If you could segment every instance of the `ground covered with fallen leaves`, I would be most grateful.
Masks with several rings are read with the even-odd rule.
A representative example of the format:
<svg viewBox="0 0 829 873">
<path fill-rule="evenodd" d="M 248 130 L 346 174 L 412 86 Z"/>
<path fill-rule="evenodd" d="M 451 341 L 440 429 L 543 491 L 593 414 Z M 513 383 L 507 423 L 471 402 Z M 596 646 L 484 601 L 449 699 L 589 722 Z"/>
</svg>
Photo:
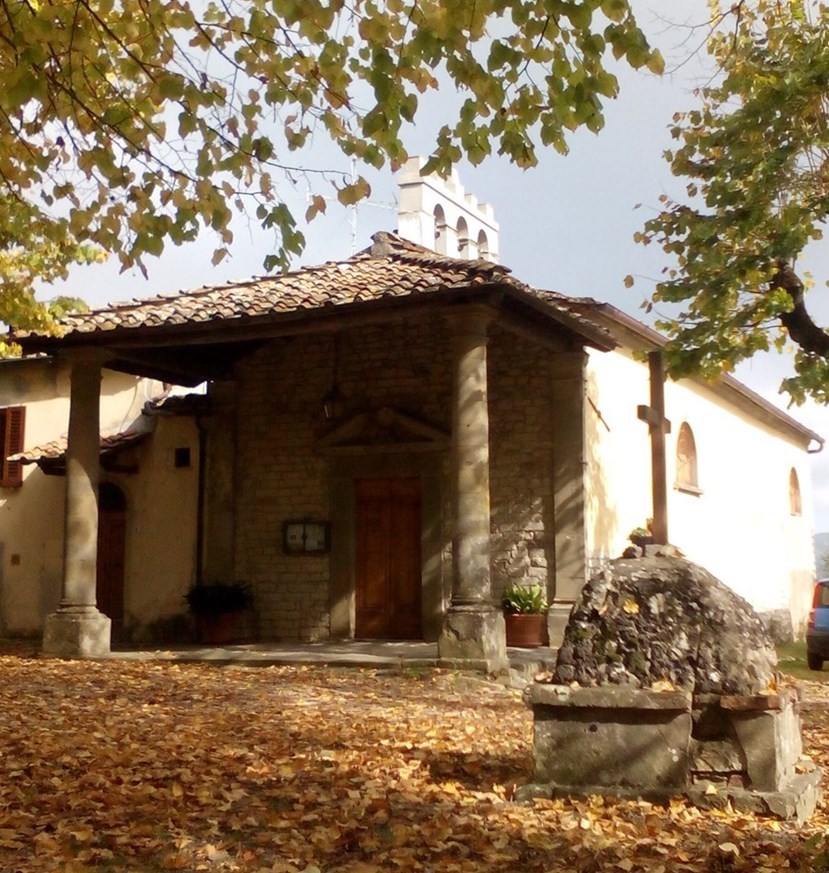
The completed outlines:
<svg viewBox="0 0 829 873">
<path fill-rule="evenodd" d="M 3 655 L 0 666 L 0 871 L 244 871 L 248 873 L 373 873 L 377 871 L 471 871 L 486 873 L 550 871 L 812 871 L 825 865 L 826 804 L 806 827 L 727 811 L 701 812 L 678 800 L 666 808 L 641 802 L 547 801 L 522 806 L 509 801 L 515 784 L 530 779 L 531 717 L 516 691 L 472 677 L 444 671 L 384 671 L 285 667 L 239 668 L 164 663 L 76 662 Z M 829 766 L 829 711 L 820 700 L 806 712 L 806 746 L 815 762 Z"/>
</svg>

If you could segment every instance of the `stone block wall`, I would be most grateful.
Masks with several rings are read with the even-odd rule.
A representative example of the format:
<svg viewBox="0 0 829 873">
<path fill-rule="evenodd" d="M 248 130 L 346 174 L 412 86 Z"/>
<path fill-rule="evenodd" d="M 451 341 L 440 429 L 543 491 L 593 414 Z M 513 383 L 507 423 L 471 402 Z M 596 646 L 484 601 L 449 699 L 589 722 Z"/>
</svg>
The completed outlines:
<svg viewBox="0 0 829 873">
<path fill-rule="evenodd" d="M 388 405 L 425 420 L 449 433 L 451 389 L 448 343 L 438 316 L 424 316 L 381 326 L 341 332 L 336 341 L 333 334 L 274 341 L 241 363 L 238 369 L 238 429 L 236 483 L 236 575 L 254 586 L 261 638 L 318 640 L 329 636 L 329 555 L 305 556 L 284 555 L 282 547 L 282 524 L 289 519 L 330 519 L 329 465 L 337 462 L 315 451 L 315 443 L 332 427 L 323 419 L 321 401 L 336 377 L 345 400 L 343 420 L 364 411 Z M 446 501 L 444 523 L 450 508 Z"/>
<path fill-rule="evenodd" d="M 326 460 L 313 454 L 313 446 L 322 425 L 321 398 L 331 385 L 332 371 L 330 340 L 304 337 L 270 344 L 241 364 L 238 381 L 236 495 L 236 576 L 253 584 L 261 637 L 317 639 L 328 636 L 327 556 L 288 556 L 282 550 L 282 524 L 287 520 L 309 517 L 326 519 L 328 512 Z"/>
<path fill-rule="evenodd" d="M 492 575 L 493 595 L 498 601 L 504 589 L 514 583 L 541 584 L 550 595 L 548 580 L 554 573 L 554 535 L 552 465 L 554 419 L 550 385 L 549 350 L 496 327 L 492 327 L 489 348 L 490 466 Z"/>
<path fill-rule="evenodd" d="M 534 719 L 534 782 L 538 785 L 551 785 L 579 791 L 601 793 L 610 788 L 662 791 L 680 790 L 688 783 L 689 748 L 692 726 L 690 693 L 684 691 L 656 692 L 631 688 L 581 688 L 536 684 L 528 688 Z"/>
<path fill-rule="evenodd" d="M 451 434 L 452 369 L 448 330 L 439 312 L 333 335 L 301 336 L 271 342 L 238 366 L 235 564 L 237 577 L 253 584 L 261 638 L 318 640 L 329 636 L 329 556 L 285 556 L 282 547 L 282 524 L 289 519 L 330 519 L 330 465 L 338 462 L 315 451 L 315 443 L 331 429 L 322 416 L 321 399 L 333 383 L 336 357 L 336 377 L 346 403 L 343 419 L 389 405 Z M 498 600 L 505 586 L 514 581 L 539 582 L 546 586 L 553 548 L 551 454 L 553 418 L 546 350 L 493 326 L 489 352 L 493 596 Z M 448 599 L 451 584 L 452 488 L 449 451 L 443 459 L 442 549 L 441 553 L 443 590 Z"/>
</svg>

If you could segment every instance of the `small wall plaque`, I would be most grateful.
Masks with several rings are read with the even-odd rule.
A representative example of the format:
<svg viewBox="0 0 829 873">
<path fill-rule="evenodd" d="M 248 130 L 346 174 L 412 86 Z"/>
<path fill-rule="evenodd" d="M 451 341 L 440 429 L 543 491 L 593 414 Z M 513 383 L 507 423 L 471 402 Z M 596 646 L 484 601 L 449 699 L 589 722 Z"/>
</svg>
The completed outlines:
<svg viewBox="0 0 829 873">
<path fill-rule="evenodd" d="M 290 520 L 283 523 L 283 547 L 286 554 L 322 554 L 327 552 L 329 548 L 329 522 L 306 520 Z"/>
</svg>

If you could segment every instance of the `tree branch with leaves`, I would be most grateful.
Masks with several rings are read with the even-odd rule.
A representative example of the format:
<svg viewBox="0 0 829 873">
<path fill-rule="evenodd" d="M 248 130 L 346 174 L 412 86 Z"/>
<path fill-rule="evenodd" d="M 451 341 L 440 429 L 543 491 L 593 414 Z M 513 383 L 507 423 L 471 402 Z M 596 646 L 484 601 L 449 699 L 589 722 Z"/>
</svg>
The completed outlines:
<svg viewBox="0 0 829 873">
<path fill-rule="evenodd" d="M 218 236 L 214 264 L 226 256 L 232 241 L 231 220 L 235 211 L 247 214 L 276 234 L 274 249 L 266 259 L 266 268 L 284 267 L 302 247 L 303 237 L 280 192 L 298 174 L 315 171 L 294 154 L 315 137 L 329 138 L 343 154 L 374 168 L 400 165 L 407 159 L 404 131 L 423 111 L 426 94 L 446 86 L 460 94 L 458 116 L 442 127 L 426 170 L 446 174 L 463 155 L 476 164 L 494 151 L 525 167 L 534 165 L 539 146 L 567 151 L 567 134 L 580 127 L 601 129 L 603 103 L 617 94 L 617 80 L 605 67 L 609 55 L 660 71 L 662 58 L 648 46 L 626 0 L 460 0 L 450 3 L 427 0 L 215 0 L 191 5 L 185 0 L 0 0 L 0 247 L 18 257 L 35 240 L 50 252 L 51 266 L 40 275 L 47 280 L 64 273 L 68 264 L 89 257 L 89 246 L 117 255 L 123 268 L 141 267 L 168 245 L 189 242 L 206 228 Z M 19 272 L 15 285 L 0 271 L 0 319 L 34 318 L 32 284 Z M 346 181 L 341 173 L 321 172 L 317 176 L 336 186 L 341 203 L 350 204 L 370 193 L 365 178 Z M 325 199 L 314 197 L 306 219 L 325 208 Z M 26 314 L 10 305 L 24 294 Z"/>
<path fill-rule="evenodd" d="M 723 11 L 714 3 L 711 20 L 716 23 L 707 47 L 719 70 L 713 84 L 700 91 L 700 107 L 676 116 L 672 134 L 678 145 L 666 154 L 674 174 L 688 180 L 683 202 L 664 197 L 659 215 L 647 222 L 639 240 L 660 245 L 676 262 L 655 289 L 654 300 L 684 306 L 679 316 L 658 325 L 670 333 L 669 365 L 675 376 L 696 372 L 712 377 L 757 352 L 795 345 L 794 375 L 781 386 L 799 403 L 809 395 L 822 402 L 829 402 L 829 336 L 806 306 L 812 281 L 798 270 L 798 260 L 809 245 L 821 240 L 829 209 L 829 12 L 822 4 L 793 0 L 743 0 Z"/>
</svg>

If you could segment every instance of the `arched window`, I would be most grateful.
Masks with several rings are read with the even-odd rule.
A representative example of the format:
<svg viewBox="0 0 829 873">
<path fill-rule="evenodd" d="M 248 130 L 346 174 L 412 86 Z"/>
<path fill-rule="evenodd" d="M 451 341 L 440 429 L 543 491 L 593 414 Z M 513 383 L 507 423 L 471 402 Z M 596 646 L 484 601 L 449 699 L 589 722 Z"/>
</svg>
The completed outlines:
<svg viewBox="0 0 829 873">
<path fill-rule="evenodd" d="M 676 487 L 681 490 L 687 490 L 695 492 L 699 492 L 697 452 L 693 432 L 688 422 L 683 422 L 679 430 L 676 453 Z"/>
<path fill-rule="evenodd" d="M 467 221 L 462 217 L 458 219 L 457 228 L 458 248 L 460 258 L 468 258 L 470 253 L 470 242 Z"/>
<path fill-rule="evenodd" d="M 434 209 L 435 235 L 435 251 L 441 254 L 447 254 L 447 244 L 446 221 L 444 210 L 440 205 L 436 205 Z"/>
<path fill-rule="evenodd" d="M 478 249 L 478 257 L 484 259 L 489 259 L 490 254 L 488 240 L 485 231 L 479 231 L 477 243 Z"/>
<path fill-rule="evenodd" d="M 789 506 L 790 514 L 794 516 L 800 516 L 802 513 L 802 507 L 801 494 L 798 475 L 795 469 L 791 468 L 789 476 Z"/>
</svg>

